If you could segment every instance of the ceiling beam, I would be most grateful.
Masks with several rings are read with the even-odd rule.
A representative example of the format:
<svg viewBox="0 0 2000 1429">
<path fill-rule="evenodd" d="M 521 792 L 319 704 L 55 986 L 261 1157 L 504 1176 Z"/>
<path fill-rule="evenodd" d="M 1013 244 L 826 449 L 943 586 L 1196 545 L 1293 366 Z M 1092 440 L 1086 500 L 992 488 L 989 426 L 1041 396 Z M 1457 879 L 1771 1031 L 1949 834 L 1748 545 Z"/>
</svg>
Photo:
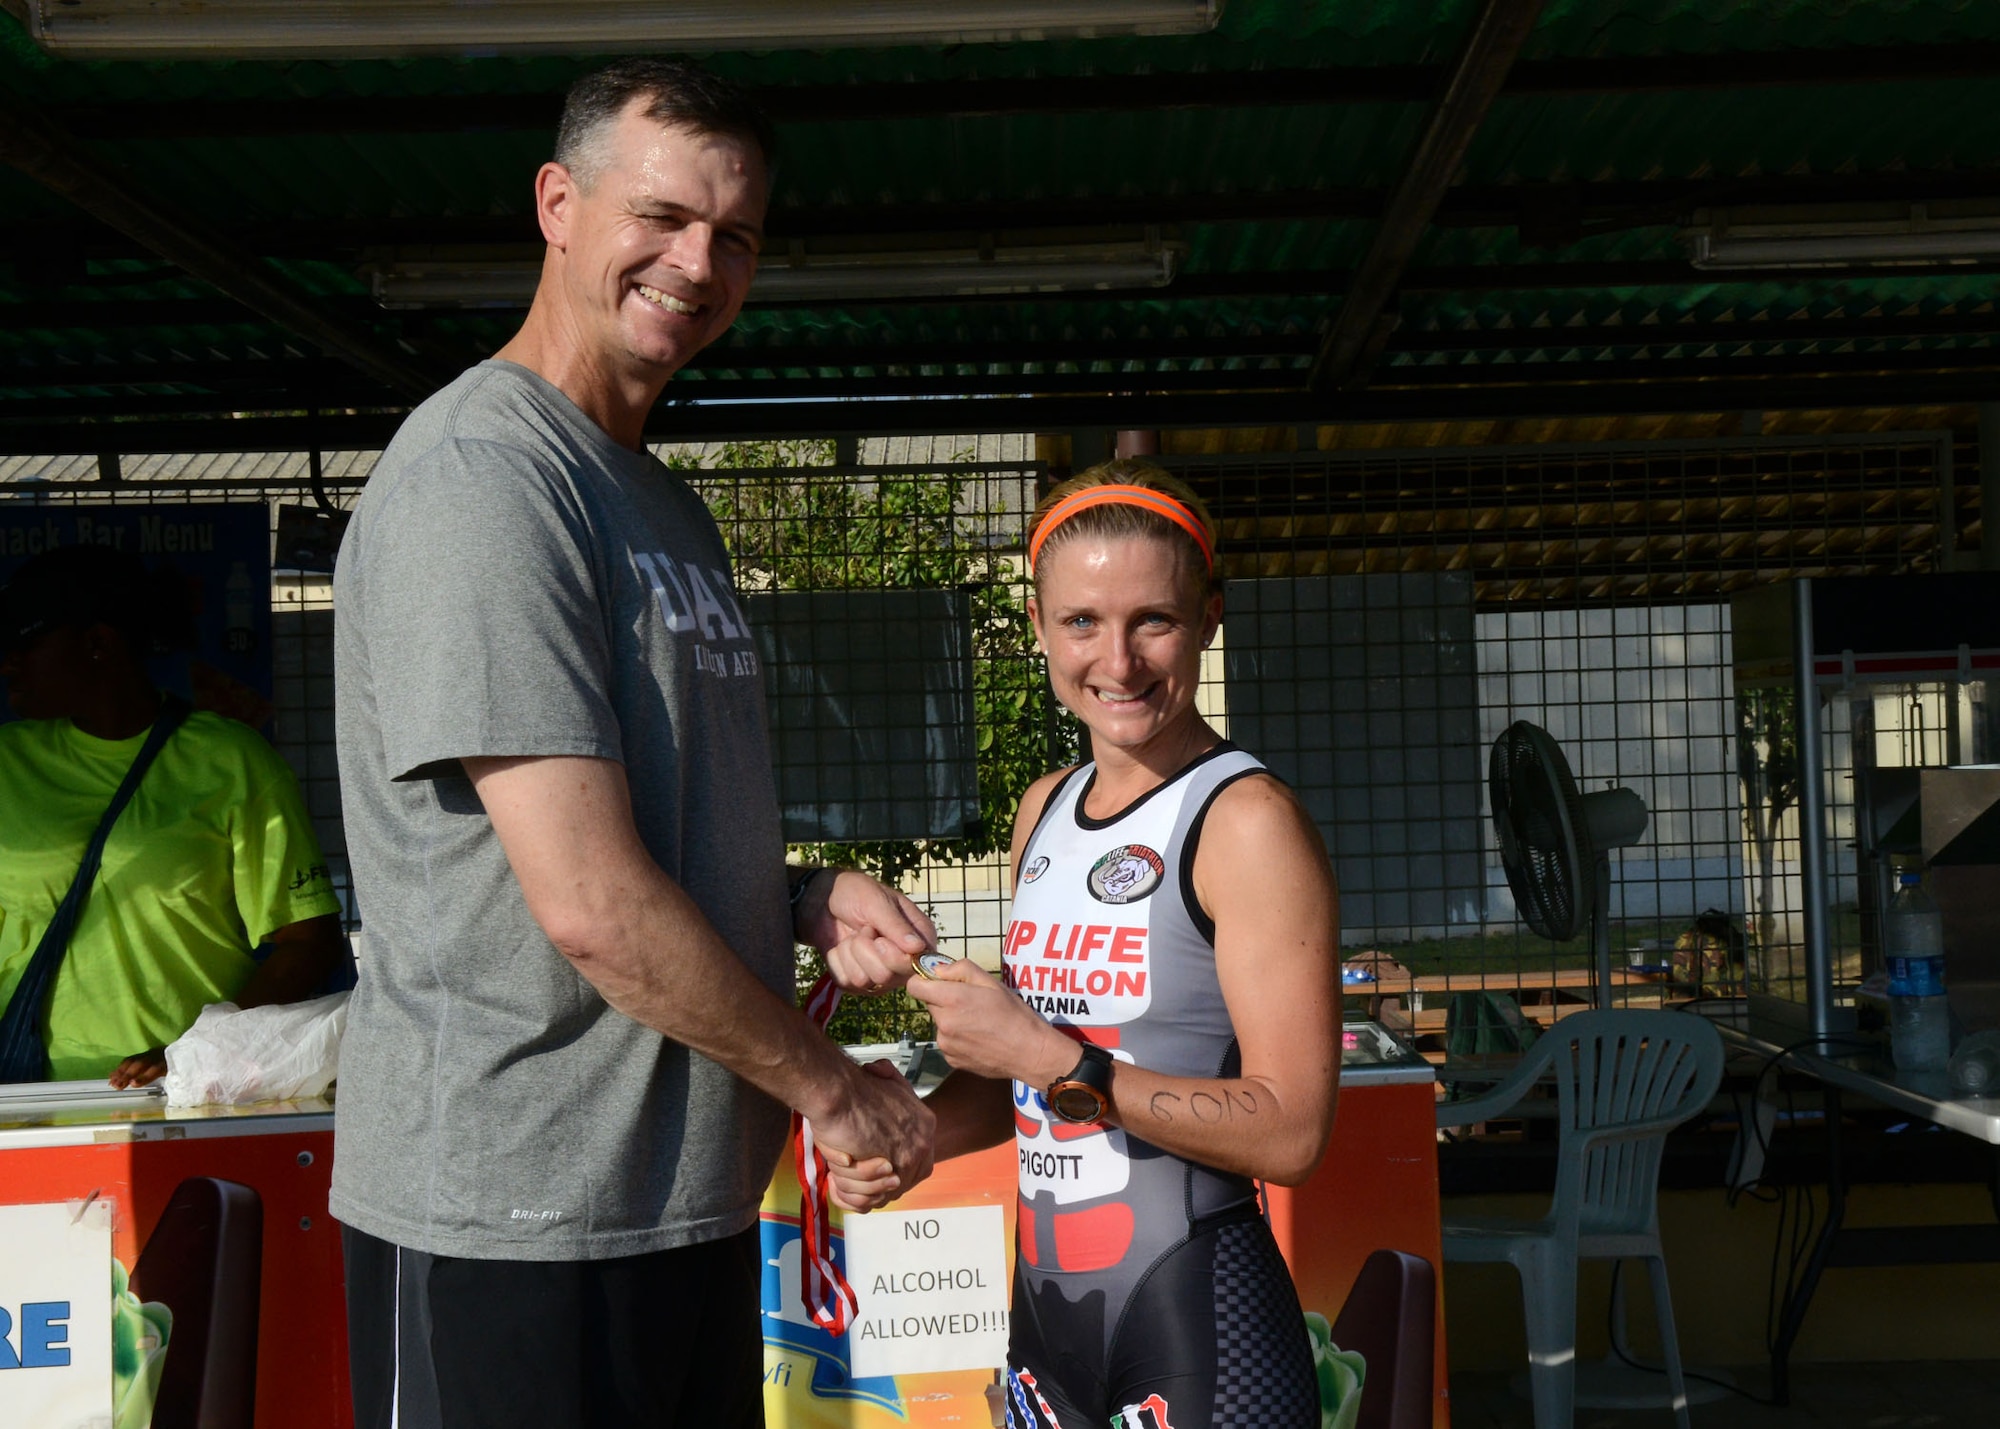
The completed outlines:
<svg viewBox="0 0 2000 1429">
<path fill-rule="evenodd" d="M 2000 314 L 1875 314 L 1879 294 L 1865 290 L 1855 301 L 1867 310 L 1849 315 L 1747 322 L 1462 330 L 1401 329 L 1389 339 L 1389 351 L 1524 350 L 1556 345 L 1617 347 L 1698 342 L 1822 341 L 1977 335 L 1995 330 Z M 105 334 L 93 346 L 109 360 L 139 360 L 151 355 L 134 349 L 178 341 L 171 330 L 195 326 L 250 330 L 233 340 L 254 341 L 258 318 L 231 302 L 199 299 L 0 302 L 0 332 L 77 328 Z M 919 308 L 1143 302 L 1160 310 L 1159 322 L 1183 320 L 1176 305 L 1261 299 L 1293 299 L 1292 322 L 1311 321 L 1315 303 L 1343 293 L 1351 276 L 1345 270 L 1282 270 L 1257 274 L 1183 274 L 1171 287 L 1116 295 L 1050 293 L 900 301 L 865 305 L 896 310 Z M 1402 293 L 1581 291 L 1596 289 L 1721 287 L 1718 278 L 1672 260 L 1575 264 L 1485 264 L 1411 270 L 1403 279 Z M 366 297 L 319 299 L 331 311 L 361 321 L 373 315 L 389 326 L 446 347 L 444 329 L 457 329 L 455 341 L 474 348 L 510 334 L 519 322 L 519 309 L 411 310 L 382 315 Z M 855 365 L 855 347 L 883 362 L 955 360 L 944 356 L 897 359 L 898 351 L 954 352 L 955 345 L 877 348 L 867 323 L 852 328 L 866 340 L 856 346 L 835 338 L 824 348 L 803 348 L 800 365 Z M 748 342 L 711 348 L 696 359 L 694 366 L 771 365 L 753 358 L 762 342 L 754 317 L 741 329 Z M 1186 339 L 1222 352 L 1293 351 L 1295 338 L 1276 333 Z M 1871 287 L 1884 281 L 1882 269 L 1816 270 L 1811 281 L 1830 297 L 1843 281 Z M 1117 338 L 1077 345 L 1117 353 L 1158 339 Z M 1953 278 L 2000 275 L 2000 261 L 1948 269 Z M 1187 322 L 1243 322 L 1247 315 L 1224 312 L 1187 315 Z M 1066 350 L 1027 337 L 1008 350 Z M 837 301 L 788 305 L 785 310 L 854 307 Z M 1128 314 L 1115 320 L 1120 327 L 1141 322 Z M 974 354 L 998 350 L 971 340 Z M 1763 281 L 1760 275 L 1744 275 L 1746 286 Z M 140 335 L 155 329 L 167 331 L 156 339 Z"/>
<path fill-rule="evenodd" d="M 1287 550 L 1322 552 L 1453 551 L 1468 555 L 1467 570 L 1493 569 L 1536 549 L 1611 546 L 1614 554 L 1581 562 L 1557 556 L 1546 569 L 1560 573 L 1581 564 L 1649 565 L 1659 560 L 1661 546 L 1680 551 L 1689 547 L 1708 553 L 1692 562 L 1698 567 L 1729 558 L 1719 555 L 1720 538 L 1764 537 L 1772 541 L 1790 532 L 1792 541 L 1824 541 L 1827 531 L 1885 524 L 1862 513 L 1794 512 L 1785 517 L 1753 517 L 1730 521 L 1659 522 L 1646 515 L 1566 525 L 1547 521 L 1541 505 L 1568 506 L 1564 493 L 1545 493 L 1538 502 L 1517 484 L 1492 505 L 1473 508 L 1478 512 L 1517 512 L 1542 523 L 1515 527 L 1427 527 L 1420 522 L 1421 508 L 1357 504 L 1350 517 L 1397 515 L 1396 530 L 1384 532 L 1361 525 L 1343 529 L 1314 529 L 1289 513 L 1268 518 L 1289 526 L 1295 535 L 1240 535 L 1228 531 L 1223 544 L 1230 558 Z M 1200 492 L 1220 522 L 1255 521 L 1260 514 L 1234 508 L 1234 487 L 1224 484 L 1222 499 Z M 1934 514 L 1904 509 L 1900 524 L 1932 521 Z M 1891 488 L 1889 492 L 1908 500 L 1915 492 Z"/>
<path fill-rule="evenodd" d="M 831 362 L 785 365 L 740 361 L 693 368 L 666 391 L 670 402 L 1042 396 L 1083 393 L 1291 391 L 1305 386 L 1304 352 L 1224 366 L 1191 366 L 1192 356 L 1185 351 L 1139 370 L 1100 370 L 1088 359 L 1064 364 L 1011 353 L 1012 360 L 929 364 Z M 1784 380 L 1817 375 L 2000 373 L 2000 344 L 1972 347 L 1790 353 L 1394 365 L 1378 369 L 1375 389 L 1476 392 L 1645 383 L 1694 385 Z M 15 413 L 58 415 L 199 411 L 378 405 L 391 400 L 382 390 L 359 387 L 322 363 L 181 364 L 140 364 L 88 375 L 90 368 L 0 368 L 0 387 L 78 389 L 180 383 L 206 385 L 209 392 L 63 397 L 48 395 L 0 402 L 0 420 Z M 767 376 L 734 375 L 752 371 L 773 372 Z"/>
<path fill-rule="evenodd" d="M 191 359 L 178 357 L 154 360 L 136 356 L 116 361 L 0 362 L 0 388 L 88 388 L 187 385 L 246 392 L 303 389 L 324 385 L 348 391 L 368 390 L 376 400 L 394 400 L 394 392 L 359 378 L 350 366 L 324 358 L 249 351 Z"/>
<path fill-rule="evenodd" d="M 1443 66 L 1406 64 L 1132 75 L 1037 76 L 891 83 L 767 86 L 756 91 L 761 104 L 781 124 L 1183 109 L 1431 102 L 1444 87 L 1449 72 Z M 562 97 L 549 93 L 347 97 L 321 95 L 298 99 L 65 102 L 46 106 L 48 114 L 76 137 L 115 142 L 139 135 L 155 139 L 381 133 L 554 132 Z M 1506 97 L 1676 92 L 1942 81 L 2000 76 L 2000 43 L 1970 43 L 1526 60 L 1517 63 L 1501 91 Z"/>
<path fill-rule="evenodd" d="M 1522 362 L 1501 364 L 1407 366 L 1381 369 L 1376 385 L 1384 391 L 1417 390 L 1481 391 L 1607 384 L 1724 384 L 1818 376 L 1849 378 L 1870 374 L 2000 372 L 2000 345 L 1986 348 L 1851 354 L 1814 354 L 1712 359 L 1685 358 Z M 1089 371 L 1022 373 L 884 373 L 868 376 L 730 378 L 701 377 L 669 386 L 668 397 L 690 402 L 799 399 L 833 396 L 868 398 L 1004 396 L 1082 393 L 1291 391 L 1303 387 L 1306 369 L 1295 361 L 1286 366 L 1105 372 Z"/>
<path fill-rule="evenodd" d="M 1712 601 L 1731 590 L 1796 578 L 1901 572 L 1930 555 L 1935 543 L 1929 518 L 1912 516 L 1896 523 L 1897 541 L 1863 545 L 1858 537 L 1826 546 L 1828 530 L 1808 530 L 1773 550 L 1727 555 L 1675 550 L 1609 556 L 1558 556 L 1545 562 L 1488 563 L 1476 557 L 1459 560 L 1460 546 L 1445 542 L 1413 544 L 1390 540 L 1373 544 L 1372 559 L 1318 542 L 1229 544 L 1221 554 L 1226 579 L 1267 575 L 1269 567 L 1252 564 L 1260 556 L 1266 563 L 1291 555 L 1309 562 L 1313 574 L 1462 570 L 1474 583 L 1474 608 L 1490 604 L 1518 610 L 1523 602 L 1545 600 L 1570 608 L 1580 604 L 1629 602 L 1639 597 L 1656 604 L 1672 598 Z M 1860 523 L 1837 523 L 1830 531 L 1835 537 L 1852 537 Z"/>
<path fill-rule="evenodd" d="M 1400 328 L 1390 341 L 1388 351 L 1418 354 L 1490 351 L 1537 351 L 1714 346 L 1728 348 L 1751 344 L 1814 342 L 1890 342 L 1904 339 L 1984 336 L 2000 333 L 2000 309 L 1981 312 L 1899 314 L 1875 312 L 1746 321 L 1707 321 L 1461 329 Z"/>
<path fill-rule="evenodd" d="M 1027 338 L 1001 342 L 924 342 L 893 346 L 716 344 L 699 353 L 686 370 L 780 370 L 796 368 L 820 368 L 1090 364 L 1099 362 L 1236 361 L 1307 356 L 1316 350 L 1317 339 L 1304 331 L 1200 337 L 1036 341 Z"/>
<path fill-rule="evenodd" d="M 1170 315 L 1179 304 L 1253 298 L 1291 298 L 1301 319 L 1314 315 L 1314 302 L 1346 293 L 1353 275 L 1341 268 L 1281 268 L 1275 272 L 1182 273 L 1168 288 L 1139 288 L 1117 292 L 1015 292 L 953 298 L 902 298 L 857 304 L 848 299 L 750 307 L 750 312 L 809 312 L 847 308 L 990 308 L 994 307 L 1141 303 Z M 1530 262 L 1411 269 L 1399 286 L 1403 295 L 1457 292 L 1577 292 L 1607 288 L 1757 288 L 1771 274 L 1699 272 L 1676 259 L 1611 262 Z M 212 298 L 166 298 L 11 303 L 0 307 L 0 330 L 87 328 L 96 332 L 142 332 L 196 326 L 254 328 L 257 318 L 236 304 Z M 319 299 L 330 311 L 358 322 L 373 317 L 395 328 L 430 334 L 441 325 L 459 329 L 467 343 L 512 333 L 520 321 L 520 308 L 434 308 L 384 314 L 365 296 Z M 1821 268 L 1811 273 L 1813 286 L 1831 296 L 1842 281 L 1873 287 L 1897 275 L 1881 268 Z M 1489 340 L 1455 342 L 1456 334 L 1400 334 L 1389 339 L 1394 348 L 1451 350 L 1457 346 L 1519 346 L 1494 329 Z M 1832 340 L 1849 325 L 1858 337 L 1868 334 L 1867 318 L 1814 318 L 1801 340 Z M 1774 318 L 1767 324 L 1717 324 L 1742 328 L 1742 337 L 1719 333 L 1714 340 L 1762 340 L 1762 331 L 1780 341 L 1789 320 Z M 2000 274 L 2000 259 L 1923 274 L 1963 279 Z M 1985 318 L 1973 318 L 1951 332 L 1985 332 Z M 1627 346 L 1639 338 L 1622 338 L 1606 327 L 1606 346 Z M 1559 334 L 1561 328 L 1516 328 L 1516 332 Z M 1628 335 L 1675 329 L 1628 326 Z M 1921 337 L 1927 326 L 1911 319 L 1907 332 Z M 1874 292 L 1864 292 L 1859 302 L 1883 302 Z M 1895 320 L 1884 318 L 1885 327 L 1900 332 Z"/>
<path fill-rule="evenodd" d="M 1871 312 L 1813 318 L 1442 330 L 1404 327 L 1390 340 L 1389 351 L 1414 354 L 1516 351 L 1595 351 L 1638 348 L 1697 347 L 1731 348 L 1778 343 L 1877 343 L 1922 338 L 1974 338 L 2000 335 L 2000 308 L 1981 312 L 1896 314 Z M 1097 340 L 950 341 L 881 346 L 838 343 L 808 345 L 718 344 L 705 349 L 687 366 L 690 371 L 1094 363 L 1292 358 L 1317 352 L 1318 339 L 1302 331 L 1168 338 L 1122 336 Z M 1862 354 L 1831 354 L 1850 361 Z"/>
<path fill-rule="evenodd" d="M 1661 178 L 1580 183 L 1529 182 L 1456 186 L 1445 193 L 1433 217 L 1433 227 L 1514 227 L 1545 233 L 1556 209 L 1578 230 L 1562 242 L 1613 227 L 1672 226 L 1698 208 L 1809 204 L 2000 199 L 2000 171 L 1973 169 Z M 774 241 L 924 234 L 1021 234 L 1068 229 L 1273 222 L 1372 220 L 1382 217 L 1390 192 L 1374 187 L 1330 187 L 1294 190 L 1006 199 L 936 203 L 779 206 L 766 224 Z M 248 226 L 237 235 L 238 246 L 268 257 L 355 262 L 364 250 L 433 248 L 519 250 L 518 256 L 538 256 L 541 244 L 532 214 L 343 218 Z M 149 250 L 96 224 L 50 222 L 0 232 L 0 260 L 44 265 L 145 255 Z"/>
<path fill-rule="evenodd" d="M 382 450 L 405 419 L 406 411 L 389 413 L 296 415 L 236 418 L 224 415 L 186 419 L 166 418 L 140 421 L 0 422 L 0 455 L 90 455 L 108 451 L 118 454 L 153 454 L 311 451 L 315 446 L 322 450 Z M 37 488 L 26 486 L 9 490 L 33 491 Z"/>
<path fill-rule="evenodd" d="M 1530 374 L 1525 365 L 1469 372 L 1398 369 L 1395 381 L 1331 394 L 1310 394 L 1303 369 L 1222 373 L 1070 374 L 1013 379 L 929 377 L 709 380 L 673 384 L 651 420 L 667 432 L 757 435 L 760 422 L 776 423 L 769 434 L 801 434 L 820 424 L 839 431 L 980 430 L 1049 430 L 1094 423 L 1076 415 L 1095 403 L 1123 426 L 1224 425 L 1269 422 L 1480 419 L 1490 417 L 1915 405 L 1988 400 L 2000 379 L 2000 348 L 1959 363 L 1829 365 L 1822 361 L 1716 367 L 1690 362 L 1563 364 L 1569 370 Z M 127 442 L 105 419 L 239 414 L 237 422 L 194 422 L 231 450 L 255 424 L 286 419 L 240 415 L 257 409 L 229 396 L 25 399 L 0 405 L 0 450 L 72 450 L 20 446 L 22 432 L 110 433 Z M 324 392 L 302 392 L 289 402 L 267 401 L 262 410 L 297 410 L 322 401 Z M 1011 412 L 1010 425 L 947 426 L 988 410 Z M 322 424 L 350 420 L 322 412 Z M 127 451 L 167 450 L 126 444 Z"/>
<path fill-rule="evenodd" d="M 273 322 L 406 395 L 422 397 L 439 385 L 429 372 L 364 329 L 329 313 L 270 270 L 258 257 L 237 250 L 219 236 L 184 221 L 130 188 L 126 181 L 40 117 L 10 102 L 0 102 L 0 158 L 103 222 Z"/>
<path fill-rule="evenodd" d="M 880 435 L 1041 431 L 1075 427 L 1190 428 L 1342 423 L 1553 418 L 1575 416 L 1707 413 L 1972 404 L 1991 399 L 1996 384 L 1991 373 L 1802 378 L 1783 382 L 1553 384 L 1545 388 L 1337 393 L 1319 397 L 1304 391 L 1241 394 L 974 398 L 917 402 L 875 402 L 847 399 L 656 407 L 646 430 L 651 440 L 726 440 L 855 433 Z M 0 423 L 0 454 L 92 454 L 107 450 L 150 453 L 306 450 L 313 442 L 326 449 L 379 449 L 402 421 L 402 413 L 350 415 L 113 423 L 25 421 Z"/>
<path fill-rule="evenodd" d="M 1662 361 L 1742 363 L 1773 355 L 1762 351 L 1778 344 L 1858 345 L 1851 351 L 1823 351 L 1819 360 L 1853 369 L 1877 355 L 1892 361 L 1916 361 L 1923 352 L 1944 363 L 1952 353 L 1983 352 L 1987 349 L 1883 349 L 1877 346 L 1918 340 L 2000 338 L 2000 309 L 1966 313 L 1885 314 L 1874 312 L 1813 318 L 1437 330 L 1405 326 L 1392 337 L 1386 352 L 1417 357 L 1490 353 L 1553 353 L 1716 348 Z M 1290 330 L 1261 334 L 1163 338 L 1127 335 L 1095 340 L 930 341 L 891 346 L 837 341 L 817 344 L 723 343 L 706 348 L 687 365 L 686 372 L 880 372 L 926 368 L 1054 367 L 1206 360 L 1215 363 L 1289 362 L 1316 353 L 1320 340 L 1307 332 Z M 317 360 L 245 353 L 196 359 L 160 358 L 133 352 L 89 362 L 0 362 L 0 388 L 68 388 L 187 384 L 237 389 L 335 389 L 353 400 L 325 398 L 326 405 L 353 405 L 365 394 L 386 397 L 345 368 Z M 1541 366 L 1467 368 L 1456 362 L 1423 369 L 1442 373 L 1580 371 L 1589 360 L 1566 358 Z M 212 325 L 216 304 L 173 308 L 163 321 L 185 325 Z M 1409 368 L 1382 368 L 1385 379 Z"/>
<path fill-rule="evenodd" d="M 1577 230 L 1559 241 L 1574 242 L 1587 232 L 1638 226 L 1676 226 L 1697 208 L 1876 202 L 1903 203 L 2000 198 L 2000 171 L 1970 169 L 1617 179 L 1588 182 L 1525 181 L 1501 184 L 1468 184 L 1447 189 L 1434 210 L 1434 227 L 1548 229 L 1547 212 L 1558 208 Z M 911 204 L 777 206 L 766 223 L 772 238 L 781 240 L 945 232 L 973 233 L 1146 225 L 1365 220 L 1383 219 L 1392 194 L 1383 188 L 1330 186 L 1306 189 L 1003 199 Z"/>
<path fill-rule="evenodd" d="M 1399 183 L 1388 201 L 1370 247 L 1351 282 L 1313 368 L 1311 386 L 1319 392 L 1365 384 L 1368 366 L 1397 319 L 1388 306 L 1438 205 L 1455 178 L 1465 154 L 1542 10 L 1543 0 L 1487 0 Z"/>
<path fill-rule="evenodd" d="M 318 411 L 329 415 L 393 411 L 400 421 L 412 405 L 385 398 L 378 387 L 366 393 L 316 386 L 302 390 L 248 394 L 211 391 L 162 395 L 125 393 L 116 396 L 38 397 L 0 402 L 0 426 L 13 422 L 87 422 L 179 418 L 261 420 L 278 416 Z"/>
<path fill-rule="evenodd" d="M 1398 456 L 1350 450 L 1331 466 L 1317 450 L 1260 457 L 1254 466 L 1206 464 L 1200 457 L 1169 458 L 1165 464 L 1205 494 L 1226 487 L 1228 498 L 1213 511 L 1227 534 L 1239 534 L 1259 522 L 1335 521 L 1399 510 L 1430 520 L 1424 529 L 1495 541 L 1533 539 L 1559 522 L 1599 519 L 1590 512 L 1616 512 L 1625 524 L 1650 523 L 1661 535 L 1683 529 L 1716 534 L 1738 519 L 1755 526 L 1748 512 L 1760 503 L 1783 502 L 1796 520 L 1804 513 L 1865 502 L 1886 491 L 1936 493 L 1939 471 L 1934 446 L 1918 435 L 1905 445 L 1888 442 L 1833 452 L 1811 446 L 1745 447 L 1683 439 L 1646 453 L 1623 450 L 1613 455 L 1568 449 L 1545 456 L 1520 452 L 1454 452 L 1449 462 L 1411 464 Z M 1510 497 L 1530 488 L 1567 512 L 1504 512 Z M 1488 513 L 1486 526 L 1471 524 L 1479 511 Z"/>
<path fill-rule="evenodd" d="M 1386 389 L 1491 389 L 1632 382 L 1678 383 L 1716 383 L 1782 379 L 1819 374 L 1834 376 L 1887 373 L 2000 371 L 2000 345 L 1977 348 L 1932 349 L 1701 357 L 1555 360 L 1496 363 L 1402 365 L 1378 369 L 1374 385 Z"/>
<path fill-rule="evenodd" d="M 909 404 L 837 401 L 655 408 L 647 429 L 656 441 L 714 434 L 717 439 L 837 431 L 897 433 L 1046 431 L 1082 427 L 1152 428 L 1295 424 L 1314 421 L 1353 422 L 1508 418 L 1856 407 L 1923 406 L 1991 400 L 1995 381 L 1990 373 L 1798 379 L 1788 383 L 1636 384 L 1579 384 L 1530 390 L 1358 392 L 1323 396 L 1304 391 L 1240 394 L 941 400 Z"/>
</svg>

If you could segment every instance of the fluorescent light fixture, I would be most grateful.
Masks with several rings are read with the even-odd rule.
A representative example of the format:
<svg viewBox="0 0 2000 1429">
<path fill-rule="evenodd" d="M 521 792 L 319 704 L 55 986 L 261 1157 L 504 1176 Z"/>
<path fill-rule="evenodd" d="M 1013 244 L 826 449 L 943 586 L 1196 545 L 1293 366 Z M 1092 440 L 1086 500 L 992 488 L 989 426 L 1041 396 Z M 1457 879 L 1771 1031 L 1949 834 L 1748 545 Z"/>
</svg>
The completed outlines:
<svg viewBox="0 0 2000 1429">
<path fill-rule="evenodd" d="M 191 58 L 373 57 L 416 54 L 598 53 L 882 46 L 1200 33 L 1215 28 L 1225 0 L 6 0 L 41 47 L 52 54 L 91 58 Z"/>
<path fill-rule="evenodd" d="M 1128 243 L 1088 243 L 991 250 L 924 250 L 884 254 L 841 254 L 788 258 L 781 252 L 767 253 L 749 292 L 748 303 L 778 304 L 819 300 L 857 300 L 970 296 L 1164 287 L 1171 283 L 1185 249 L 1181 244 L 1154 240 Z M 387 308 L 462 307 L 527 307 L 542 271 L 540 261 L 452 261 L 389 263 L 368 272 L 373 297 Z"/>
<path fill-rule="evenodd" d="M 1706 271 L 1803 270 L 1840 267 L 1933 267 L 1975 263 L 2000 258 L 2000 216 L 1932 218 L 1919 209 L 1910 216 L 1893 220 L 1810 221 L 1739 223 L 1718 222 L 1683 232 L 1682 239 L 1694 268 Z"/>
<path fill-rule="evenodd" d="M 1185 246 L 1151 240 L 1125 243 L 1088 243 L 1016 248 L 911 251 L 891 254 L 829 254 L 790 259 L 780 253 L 766 252 L 750 291 L 750 303 L 778 303 L 826 298 L 870 299 L 970 296 L 1165 287 L 1172 282 Z"/>
<path fill-rule="evenodd" d="M 537 260 L 507 262 L 476 262 L 444 261 L 385 265 L 367 272 L 373 297 L 382 307 L 392 309 L 449 308 L 525 308 L 530 304 L 543 266 Z"/>
</svg>

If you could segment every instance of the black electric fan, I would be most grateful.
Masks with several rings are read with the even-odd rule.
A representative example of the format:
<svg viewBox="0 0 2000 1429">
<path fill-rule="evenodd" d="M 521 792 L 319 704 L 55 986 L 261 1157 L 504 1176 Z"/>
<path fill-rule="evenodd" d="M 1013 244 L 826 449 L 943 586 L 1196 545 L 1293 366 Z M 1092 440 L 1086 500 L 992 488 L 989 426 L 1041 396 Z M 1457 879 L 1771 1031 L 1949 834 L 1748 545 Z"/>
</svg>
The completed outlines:
<svg viewBox="0 0 2000 1429">
<path fill-rule="evenodd" d="M 1581 794 L 1563 753 L 1544 729 L 1520 720 L 1509 726 L 1494 743 L 1488 766 L 1491 804 L 1507 879 L 1521 917 L 1535 933 L 1557 942 L 1571 940 L 1588 923 L 1596 970 L 1596 1006 L 1611 1007 L 1608 850 L 1634 844 L 1647 829 L 1648 812 L 1640 795 L 1623 787 Z"/>
</svg>

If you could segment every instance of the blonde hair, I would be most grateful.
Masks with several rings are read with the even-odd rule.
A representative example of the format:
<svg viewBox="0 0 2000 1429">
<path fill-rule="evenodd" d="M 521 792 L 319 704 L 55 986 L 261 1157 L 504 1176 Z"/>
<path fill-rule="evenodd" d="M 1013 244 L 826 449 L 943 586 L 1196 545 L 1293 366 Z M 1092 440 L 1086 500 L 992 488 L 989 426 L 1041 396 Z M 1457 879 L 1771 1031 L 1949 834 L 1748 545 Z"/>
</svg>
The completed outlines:
<svg viewBox="0 0 2000 1429">
<path fill-rule="evenodd" d="M 1209 559 L 1216 546 L 1218 529 L 1205 504 L 1185 482 L 1147 459 L 1123 458 L 1097 465 L 1052 488 L 1039 501 L 1029 527 L 1030 549 L 1036 552 L 1031 573 L 1038 588 L 1048 555 L 1072 539 L 1143 536 L 1163 540 L 1178 550 L 1193 585 L 1204 598 L 1219 588 L 1219 575 Z M 1077 510 L 1043 533 L 1043 525 L 1055 508 L 1071 497 L 1104 486 L 1128 486 L 1161 493 L 1185 507 L 1207 538 L 1207 551 L 1174 520 L 1138 504 L 1109 500 Z"/>
</svg>

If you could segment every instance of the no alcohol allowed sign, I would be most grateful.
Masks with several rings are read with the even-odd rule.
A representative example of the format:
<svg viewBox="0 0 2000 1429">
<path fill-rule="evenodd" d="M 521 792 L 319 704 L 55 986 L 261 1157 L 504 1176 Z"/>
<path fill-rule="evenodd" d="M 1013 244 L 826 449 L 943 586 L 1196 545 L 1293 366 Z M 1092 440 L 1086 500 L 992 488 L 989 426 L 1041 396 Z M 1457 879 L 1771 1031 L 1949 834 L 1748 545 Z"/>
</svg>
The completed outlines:
<svg viewBox="0 0 2000 1429">
<path fill-rule="evenodd" d="M 1005 1364 L 1008 1326 L 1008 1295 L 1004 1217 L 999 1205 L 848 1216 L 844 1222 L 847 1274 L 857 1300 L 857 1311 L 848 1333 L 851 1371 L 856 1378 L 999 1367 Z"/>
</svg>

